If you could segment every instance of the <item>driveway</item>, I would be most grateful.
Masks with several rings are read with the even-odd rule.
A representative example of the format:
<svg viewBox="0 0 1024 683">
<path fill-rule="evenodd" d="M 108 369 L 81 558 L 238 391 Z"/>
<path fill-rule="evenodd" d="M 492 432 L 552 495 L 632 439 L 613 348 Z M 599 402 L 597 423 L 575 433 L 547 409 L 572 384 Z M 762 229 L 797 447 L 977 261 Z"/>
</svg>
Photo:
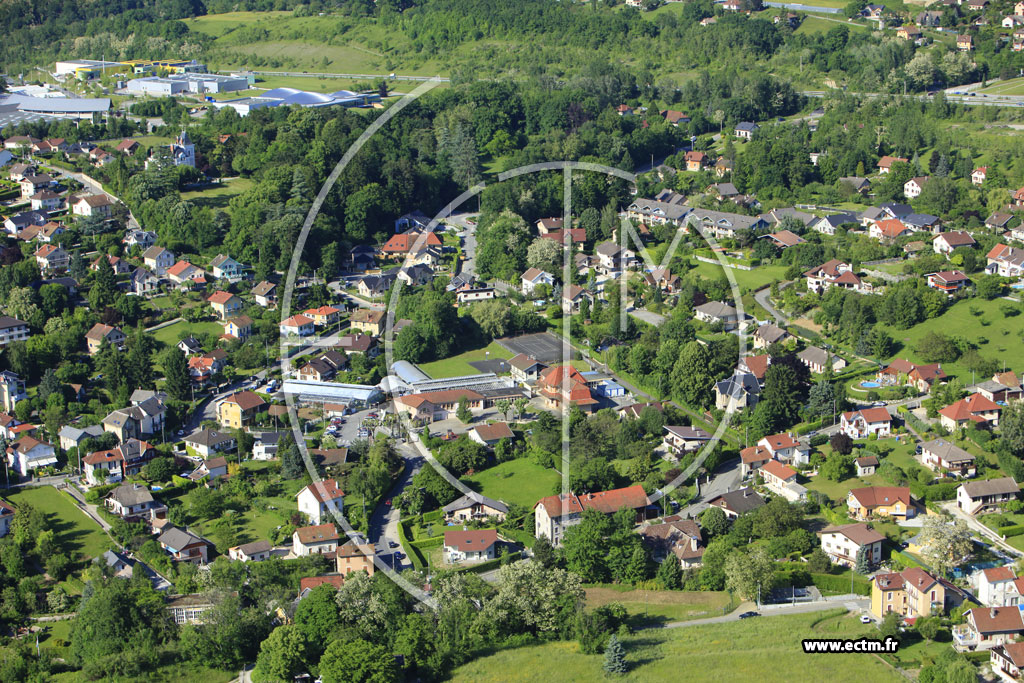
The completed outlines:
<svg viewBox="0 0 1024 683">
<path fill-rule="evenodd" d="M 777 325 L 781 327 L 785 327 L 787 323 L 787 318 L 777 309 L 773 306 L 770 300 L 770 296 L 771 290 L 769 286 L 754 293 L 754 297 L 755 301 L 774 317 Z M 784 287 L 787 283 L 783 283 L 780 288 Z"/>
<path fill-rule="evenodd" d="M 739 466 L 740 461 L 734 459 L 720 465 L 716 470 L 709 481 L 701 485 L 699 500 L 680 510 L 679 515 L 691 518 L 695 517 L 708 507 L 707 502 L 717 496 L 739 488 L 742 481 L 741 470 Z"/>
<path fill-rule="evenodd" d="M 400 512 L 396 504 L 398 498 L 423 466 L 425 461 L 421 455 L 406 444 L 398 444 L 397 449 L 405 462 L 405 469 L 399 478 L 388 492 L 385 499 L 371 514 L 367 536 L 374 542 L 378 555 L 388 555 L 400 550 L 398 527 Z M 395 559 L 393 567 L 396 571 L 400 571 L 405 567 L 403 561 Z M 399 545 L 396 549 L 389 548 L 392 542 Z M 392 501 L 392 505 L 386 505 L 387 500 Z"/>
<path fill-rule="evenodd" d="M 949 501 L 941 505 L 942 509 L 958 519 L 964 520 L 969 528 L 973 531 L 986 538 L 1003 551 L 1007 553 L 1012 557 L 1019 557 L 1024 555 L 1021 551 L 1008 544 L 1001 536 L 976 520 L 973 516 L 969 515 L 958 507 L 956 501 Z"/>
<path fill-rule="evenodd" d="M 661 326 L 667 319 L 665 316 L 643 309 L 634 309 L 629 311 L 629 315 L 630 315 L 642 321 L 657 327 Z"/>
</svg>

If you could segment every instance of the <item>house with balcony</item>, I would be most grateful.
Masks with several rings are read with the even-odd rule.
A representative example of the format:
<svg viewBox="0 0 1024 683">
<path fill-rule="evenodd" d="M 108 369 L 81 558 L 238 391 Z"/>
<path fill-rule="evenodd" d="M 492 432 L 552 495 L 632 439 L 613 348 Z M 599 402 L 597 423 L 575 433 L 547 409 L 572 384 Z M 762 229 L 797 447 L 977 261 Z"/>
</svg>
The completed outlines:
<svg viewBox="0 0 1024 683">
<path fill-rule="evenodd" d="M 989 662 L 991 670 L 1007 683 L 1018 683 L 1022 678 L 1021 672 L 1024 667 L 1024 642 L 1009 642 L 1002 645 L 996 645 L 989 650 L 990 656 Z"/>
<path fill-rule="evenodd" d="M 782 433 L 764 437 L 756 444 L 766 449 L 772 458 L 785 464 L 798 465 L 804 465 L 809 463 L 810 449 L 808 445 L 800 442 L 791 433 Z"/>
<path fill-rule="evenodd" d="M 951 271 L 942 271 L 931 273 L 926 276 L 928 286 L 944 293 L 951 297 L 972 283 L 969 277 L 961 271 L 955 270 Z"/>
<path fill-rule="evenodd" d="M 211 272 L 214 277 L 220 279 L 222 278 L 232 280 L 239 279 L 244 276 L 245 266 L 235 260 L 228 255 L 219 254 L 210 261 Z"/>
<path fill-rule="evenodd" d="M 568 493 L 549 496 L 538 501 L 534 506 L 535 520 L 535 537 L 546 536 L 554 547 L 561 546 L 565 529 L 580 523 L 584 509 L 595 509 L 606 515 L 611 515 L 623 508 L 633 509 L 637 522 L 644 521 L 646 509 L 650 502 L 642 486 L 634 485 L 629 487 L 605 491 L 583 494 Z"/>
<path fill-rule="evenodd" d="M 213 293 L 208 297 L 207 301 L 220 320 L 224 321 L 239 315 L 242 309 L 243 303 L 241 299 L 235 295 L 229 292 L 221 290 Z"/>
<path fill-rule="evenodd" d="M 957 507 L 971 515 L 997 511 L 1005 504 L 1018 498 L 1020 493 L 1020 487 L 1012 477 L 1003 477 L 1003 478 L 966 482 L 957 489 Z"/>
<path fill-rule="evenodd" d="M 1023 606 L 1008 606 L 1006 607 L 976 607 L 964 613 L 965 623 L 952 628 L 953 644 L 955 649 L 962 651 L 990 650 L 997 647 L 1015 643 L 1024 633 L 1024 618 L 1022 614 Z"/>
<path fill-rule="evenodd" d="M 312 483 L 299 491 L 296 495 L 298 511 L 303 514 L 315 525 L 319 525 L 331 520 L 333 514 L 343 514 L 344 498 L 344 492 L 339 488 L 336 480 L 332 478 Z"/>
<path fill-rule="evenodd" d="M 760 467 L 759 472 L 767 489 L 785 498 L 791 502 L 796 502 L 806 498 L 806 489 L 796 482 L 798 473 L 792 468 L 776 460 L 770 460 Z"/>
<path fill-rule="evenodd" d="M 237 392 L 226 398 L 217 405 L 217 417 L 222 427 L 226 429 L 240 429 L 252 422 L 258 413 L 266 409 L 267 404 L 265 400 L 254 392 L 246 390 Z"/>
<path fill-rule="evenodd" d="M 998 427 L 999 419 L 1002 407 L 979 393 L 975 393 L 939 410 L 940 422 L 943 427 L 951 432 L 963 427 L 967 427 L 974 423 L 994 428 Z"/>
<path fill-rule="evenodd" d="M 921 459 L 924 465 L 936 472 L 947 473 L 953 476 L 965 478 L 975 477 L 976 471 L 975 456 L 964 450 L 945 438 L 937 438 L 921 444 Z"/>
<path fill-rule="evenodd" d="M 840 420 L 840 431 L 853 439 L 862 439 L 867 438 L 874 434 L 879 438 L 887 438 L 891 433 L 892 417 L 885 407 L 872 407 L 843 413 Z"/>
<path fill-rule="evenodd" d="M 881 619 L 888 613 L 893 612 L 908 618 L 926 617 L 941 614 L 961 604 L 966 597 L 964 593 L 945 580 L 937 578 L 920 568 L 910 568 L 898 573 L 878 573 L 872 579 L 871 612 L 876 618 Z"/>
<path fill-rule="evenodd" d="M 499 540 L 495 529 L 464 529 L 458 530 L 446 531 L 444 535 L 443 547 L 446 560 L 450 563 L 473 562 L 478 562 L 490 560 L 496 558 L 496 550 Z"/>
<path fill-rule="evenodd" d="M 442 508 L 446 522 L 463 522 L 472 520 L 489 519 L 498 522 L 504 521 L 508 512 L 508 507 L 503 502 L 491 499 L 475 492 L 470 492 Z"/>
<path fill-rule="evenodd" d="M 855 566 L 859 553 L 863 552 L 870 566 L 877 566 L 882 560 L 882 547 L 885 537 L 881 534 L 863 523 L 857 523 L 837 526 L 829 526 L 818 532 L 821 548 L 833 563 L 850 568 Z"/>
<path fill-rule="evenodd" d="M 166 515 L 167 507 L 163 503 L 154 499 L 150 491 L 146 486 L 135 483 L 125 483 L 113 489 L 104 500 L 104 504 L 107 510 L 127 521 L 163 519 Z"/>
<path fill-rule="evenodd" d="M 10 316 L 0 316 L 0 348 L 1 348 L 15 341 L 26 341 L 29 337 L 29 329 L 27 323 Z"/>
<path fill-rule="evenodd" d="M 176 562 L 187 562 L 202 565 L 207 565 L 210 543 L 204 539 L 187 531 L 170 525 L 160 535 L 157 540 L 162 549 L 169 554 L 172 560 Z"/>
<path fill-rule="evenodd" d="M 678 459 L 686 453 L 698 450 L 711 440 L 711 435 L 703 429 L 689 426 L 675 426 L 665 425 L 662 444 L 664 450 Z"/>
<path fill-rule="evenodd" d="M 339 535 L 333 523 L 325 523 L 318 525 L 307 526 L 296 529 L 293 535 L 293 545 L 292 550 L 293 554 L 300 557 L 310 555 L 335 553 L 339 544 Z"/>
<path fill-rule="evenodd" d="M 1023 604 L 1022 595 L 1024 595 L 1024 578 L 1018 578 L 1014 566 L 1006 566 L 987 568 L 977 572 L 973 579 L 976 597 L 983 606 L 993 606 L 997 607 L 1010 606 L 1017 606 Z"/>
</svg>

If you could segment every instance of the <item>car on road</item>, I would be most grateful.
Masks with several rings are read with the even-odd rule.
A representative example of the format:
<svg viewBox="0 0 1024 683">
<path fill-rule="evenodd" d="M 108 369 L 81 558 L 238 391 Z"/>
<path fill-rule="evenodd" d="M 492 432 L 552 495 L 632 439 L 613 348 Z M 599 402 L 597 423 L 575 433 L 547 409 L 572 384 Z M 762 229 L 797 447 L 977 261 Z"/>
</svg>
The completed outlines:
<svg viewBox="0 0 1024 683">
<path fill-rule="evenodd" d="M 372 419 L 376 419 L 379 417 L 378 413 L 374 412 L 372 412 L 367 415 L 367 417 Z"/>
<path fill-rule="evenodd" d="M 385 506 L 386 506 L 390 507 L 392 503 L 392 500 L 389 498 L 384 501 Z"/>
<path fill-rule="evenodd" d="M 749 611 L 743 613 L 739 615 L 738 619 L 744 619 L 761 616 L 759 612 L 753 611 Z"/>
<path fill-rule="evenodd" d="M 401 560 L 405 558 L 405 555 L 401 552 L 397 552 L 397 550 L 394 554 L 394 556 L 397 560 Z"/>
<path fill-rule="evenodd" d="M 397 548 L 399 547 L 399 543 L 398 543 L 394 541 L 389 541 L 388 543 L 388 547 L 392 549 Z"/>
<path fill-rule="evenodd" d="M 183 437 L 185 434 L 185 430 L 179 429 L 177 432 L 177 436 L 179 437 Z"/>
<path fill-rule="evenodd" d="M 865 624 L 869 624 L 873 622 L 873 620 L 870 616 L 866 615 L 861 615 L 860 618 L 861 623 Z"/>
</svg>

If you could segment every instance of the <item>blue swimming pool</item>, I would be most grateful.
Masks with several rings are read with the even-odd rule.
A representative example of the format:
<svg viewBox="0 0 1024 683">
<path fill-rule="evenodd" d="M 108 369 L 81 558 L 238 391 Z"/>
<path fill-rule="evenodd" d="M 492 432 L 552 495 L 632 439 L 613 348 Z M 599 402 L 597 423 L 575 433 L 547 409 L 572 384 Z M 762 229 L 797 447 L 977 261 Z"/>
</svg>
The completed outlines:
<svg viewBox="0 0 1024 683">
<path fill-rule="evenodd" d="M 877 388 L 881 386 L 879 382 L 868 380 L 860 382 L 860 386 L 866 388 Z"/>
</svg>

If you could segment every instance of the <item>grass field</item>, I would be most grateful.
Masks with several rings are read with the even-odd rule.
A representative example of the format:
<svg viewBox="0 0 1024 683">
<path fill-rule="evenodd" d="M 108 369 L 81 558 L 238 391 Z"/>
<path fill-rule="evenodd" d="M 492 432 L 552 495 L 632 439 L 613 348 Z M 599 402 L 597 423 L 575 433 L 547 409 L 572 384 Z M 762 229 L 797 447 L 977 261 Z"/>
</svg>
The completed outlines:
<svg viewBox="0 0 1024 683">
<path fill-rule="evenodd" d="M 495 466 L 472 476 L 463 478 L 464 482 L 487 497 L 503 501 L 507 504 L 517 503 L 530 508 L 540 499 L 553 494 L 561 478 L 558 472 L 538 465 L 528 458 L 519 458 Z"/>
<path fill-rule="evenodd" d="M 228 178 L 218 185 L 206 189 L 181 193 L 182 200 L 187 200 L 201 207 L 225 209 L 232 198 L 245 192 L 253 186 L 253 181 L 249 179 L 240 178 Z"/>
<path fill-rule="evenodd" d="M 38 510 L 45 512 L 48 516 L 49 528 L 56 532 L 58 541 L 66 554 L 73 560 L 97 557 L 115 544 L 99 526 L 84 513 L 78 509 L 67 495 L 50 486 L 37 487 L 23 488 L 5 495 L 6 499 L 16 508 L 20 505 L 27 504 Z"/>
<path fill-rule="evenodd" d="M 632 681 L 701 680 L 728 681 L 769 681 L 826 680 L 833 683 L 899 681 L 904 679 L 874 655 L 862 654 L 803 654 L 800 641 L 807 637 L 850 638 L 877 633 L 873 627 L 860 624 L 856 617 L 837 611 L 814 614 L 780 616 L 675 629 L 641 631 L 623 640 L 630 669 L 620 680 Z M 457 669 L 450 680 L 467 683 L 548 680 L 588 682 L 605 679 L 602 671 L 603 655 L 582 655 L 576 642 L 556 642 L 543 645 L 504 651 L 481 658 Z"/>
<path fill-rule="evenodd" d="M 760 266 L 748 271 L 735 268 L 729 269 L 735 278 L 742 293 L 759 289 L 776 280 L 784 280 L 786 266 Z M 695 270 L 701 277 L 717 279 L 725 278 L 724 269 L 721 265 L 695 261 Z"/>
<path fill-rule="evenodd" d="M 1024 95 L 1024 78 L 1016 78 L 998 82 L 977 91 L 980 93 L 1000 95 Z"/>
<path fill-rule="evenodd" d="M 219 323 L 211 321 L 206 322 L 192 323 L 183 320 L 160 329 L 151 334 L 159 342 L 167 346 L 176 345 L 178 341 L 182 338 L 182 332 L 188 332 L 189 334 L 196 335 L 212 333 L 218 335 L 223 332 L 223 328 Z"/>
<path fill-rule="evenodd" d="M 440 378 L 455 377 L 465 375 L 476 374 L 480 372 L 468 363 L 490 359 L 508 359 L 512 357 L 511 353 L 495 342 L 483 348 L 471 350 L 450 358 L 432 362 L 420 364 L 420 368 L 432 378 Z"/>
<path fill-rule="evenodd" d="M 985 358 L 994 359 L 1012 358 L 1020 347 L 1020 335 L 1024 327 L 1024 316 L 1006 317 L 999 308 L 1005 304 L 1018 305 L 999 299 L 988 301 L 977 298 L 959 301 L 937 318 L 931 319 L 905 330 L 888 328 L 893 338 L 904 346 L 893 357 L 905 358 L 920 363 L 925 361 L 915 352 L 915 347 L 928 332 L 960 337 L 977 345 L 979 354 Z M 967 384 L 971 383 L 971 372 L 957 362 L 941 364 L 948 375 L 956 375 Z M 972 308 L 980 313 L 976 316 L 971 313 Z"/>
<path fill-rule="evenodd" d="M 253 24 L 262 21 L 270 23 L 280 21 L 292 17 L 292 13 L 285 11 L 272 11 L 264 12 L 243 11 L 208 15 L 185 20 L 191 30 L 198 31 L 215 37 L 219 37 L 240 26 Z"/>
<path fill-rule="evenodd" d="M 646 622 L 665 623 L 717 616 L 736 607 L 727 592 L 697 591 L 672 591 L 620 590 L 621 586 L 613 585 L 586 588 L 586 599 L 587 607 L 594 608 L 611 603 L 618 603 L 624 606 L 637 625 Z"/>
</svg>

